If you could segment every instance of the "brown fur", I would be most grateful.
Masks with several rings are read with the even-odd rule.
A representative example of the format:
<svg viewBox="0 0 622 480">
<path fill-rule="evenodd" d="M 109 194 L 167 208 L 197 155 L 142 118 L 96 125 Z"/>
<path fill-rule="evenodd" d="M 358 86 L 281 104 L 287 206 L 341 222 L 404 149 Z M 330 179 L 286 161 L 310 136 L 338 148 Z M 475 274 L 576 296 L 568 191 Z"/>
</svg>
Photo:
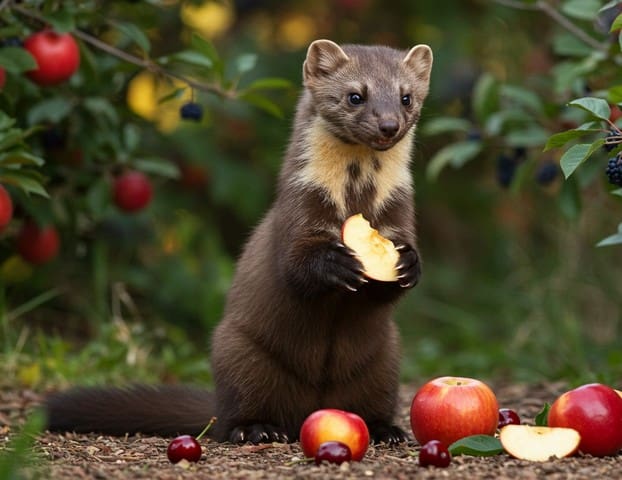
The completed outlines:
<svg viewBox="0 0 622 480">
<path fill-rule="evenodd" d="M 72 391 L 51 397 L 47 404 L 51 429 L 95 430 L 119 434 L 136 431 L 169 434 L 176 430 L 194 434 L 215 414 L 218 418 L 212 435 L 219 440 L 248 441 L 294 440 L 305 417 L 316 409 L 331 407 L 356 412 L 366 420 L 376 440 L 402 441 L 405 434 L 391 424 L 397 397 L 399 364 L 399 336 L 391 315 L 396 298 L 417 282 L 420 270 L 415 237 L 413 190 L 409 169 L 414 128 L 428 87 L 432 56 L 428 46 L 419 46 L 405 52 L 384 47 L 340 46 L 322 39 L 310 45 L 303 71 L 305 88 L 298 106 L 292 135 L 281 172 L 276 200 L 249 240 L 239 260 L 224 315 L 213 336 L 211 358 L 215 379 L 215 397 L 195 391 L 141 387 Z M 360 263 L 340 241 L 340 229 L 346 217 L 359 212 L 400 248 L 399 281 L 387 283 L 364 279 Z M 364 99 L 363 105 L 352 105 L 348 94 L 359 93 Z M 182 414 L 165 407 L 166 399 L 184 410 Z M 401 98 L 410 94 L 412 104 L 403 106 Z"/>
</svg>

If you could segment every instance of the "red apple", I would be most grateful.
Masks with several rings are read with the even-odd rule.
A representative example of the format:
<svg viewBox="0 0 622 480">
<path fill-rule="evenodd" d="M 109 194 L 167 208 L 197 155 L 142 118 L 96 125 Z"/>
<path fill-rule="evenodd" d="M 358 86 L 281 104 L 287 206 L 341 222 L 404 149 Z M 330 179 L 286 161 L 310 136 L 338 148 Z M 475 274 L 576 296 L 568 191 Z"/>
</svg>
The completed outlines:
<svg viewBox="0 0 622 480">
<path fill-rule="evenodd" d="M 73 37 L 69 33 L 61 34 L 57 33 L 51 30 L 45 30 L 33 34 L 24 41 L 24 47 L 36 60 L 38 68 L 27 73 L 27 75 L 34 83 L 44 86 L 55 85 L 63 82 L 69 79 L 75 72 L 78 68 L 80 63 L 80 54 L 78 46 Z"/>
<path fill-rule="evenodd" d="M 444 376 L 431 380 L 419 389 L 413 399 L 410 411 L 411 428 L 416 439 L 421 446 L 431 440 L 438 440 L 446 445 L 450 445 L 461 438 L 478 434 L 493 435 L 497 429 L 498 421 L 498 403 L 494 392 L 484 383 L 476 379 L 461 377 Z"/>
<path fill-rule="evenodd" d="M 570 428 L 518 425 L 510 424 L 500 430 L 499 438 L 504 449 L 515 458 L 533 461 L 546 461 L 553 457 L 562 458 L 572 455 L 577 451 L 581 438 L 577 431 Z"/>
<path fill-rule="evenodd" d="M 13 216 L 13 205 L 12 200 L 9 194 L 4 187 L 5 186 L 0 185 L 0 233 L 5 229 L 10 222 Z"/>
<path fill-rule="evenodd" d="M 315 457 L 321 444 L 333 441 L 340 442 L 349 447 L 353 461 L 361 461 L 369 445 L 370 438 L 367 426 L 361 417 L 353 413 L 336 409 L 322 409 L 314 412 L 306 418 L 301 427 L 299 438 L 305 456 L 310 458 Z"/>
<path fill-rule="evenodd" d="M 4 68 L 0 67 L 0 88 L 1 90 L 4 86 L 6 81 L 6 72 Z"/>
<path fill-rule="evenodd" d="M 114 203 L 122 210 L 128 212 L 134 212 L 142 209 L 148 205 L 152 197 L 152 189 L 151 184 L 146 175 L 138 171 L 129 171 L 115 179 L 113 189 Z"/>
<path fill-rule="evenodd" d="M 397 281 L 397 271 L 396 266 L 399 259 L 399 253 L 392 242 L 388 239 L 382 236 L 376 229 L 372 228 L 369 222 L 360 213 L 347 218 L 342 227 L 342 240 L 345 245 L 353 250 L 363 265 L 365 275 L 372 279 L 383 281 Z"/>
<path fill-rule="evenodd" d="M 602 384 L 594 383 L 584 385 L 563 394 L 551 405 L 548 417 L 548 425 L 554 427 L 565 427 L 572 428 L 578 431 L 581 437 L 579 448 L 581 452 L 595 456 L 603 456 L 614 455 L 622 449 L 622 398 L 614 389 Z"/>
<path fill-rule="evenodd" d="M 54 226 L 41 227 L 32 221 L 26 221 L 19 232 L 16 241 L 18 253 L 27 261 L 32 264 L 37 265 L 43 264 L 51 260 L 58 254 L 60 243 L 58 232 Z"/>
</svg>

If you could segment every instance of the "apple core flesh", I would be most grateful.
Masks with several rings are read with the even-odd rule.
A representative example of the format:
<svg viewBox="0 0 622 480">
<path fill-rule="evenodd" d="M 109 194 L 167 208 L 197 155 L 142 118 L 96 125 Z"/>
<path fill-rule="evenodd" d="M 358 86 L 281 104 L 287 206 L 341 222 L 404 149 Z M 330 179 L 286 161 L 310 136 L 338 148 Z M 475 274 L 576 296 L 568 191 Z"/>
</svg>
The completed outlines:
<svg viewBox="0 0 622 480">
<path fill-rule="evenodd" d="M 399 259 L 399 253 L 396 249 L 392 241 L 382 236 L 376 229 L 372 228 L 369 222 L 359 213 L 348 218 L 344 223 L 342 229 L 342 237 L 343 243 L 354 251 L 357 257 L 363 265 L 365 275 L 372 279 L 389 282 L 397 280 L 397 271 L 396 266 Z"/>
<path fill-rule="evenodd" d="M 581 438 L 579 434 L 576 430 L 570 428 L 554 427 L 545 427 L 522 425 L 507 425 L 500 430 L 499 438 L 504 449 L 512 456 L 519 459 L 534 461 L 546 461 L 553 457 L 561 458 L 569 456 L 576 452 Z"/>
</svg>

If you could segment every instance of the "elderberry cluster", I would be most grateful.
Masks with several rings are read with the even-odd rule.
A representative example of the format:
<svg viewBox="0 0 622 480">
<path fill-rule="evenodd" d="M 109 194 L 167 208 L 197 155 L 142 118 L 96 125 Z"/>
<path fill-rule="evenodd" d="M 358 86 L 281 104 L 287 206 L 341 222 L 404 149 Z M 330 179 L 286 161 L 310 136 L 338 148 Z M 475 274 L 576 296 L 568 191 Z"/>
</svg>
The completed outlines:
<svg viewBox="0 0 622 480">
<path fill-rule="evenodd" d="M 606 170 L 606 174 L 610 183 L 618 186 L 622 186 L 622 155 L 619 154 L 615 157 L 609 159 L 608 164 Z"/>
</svg>

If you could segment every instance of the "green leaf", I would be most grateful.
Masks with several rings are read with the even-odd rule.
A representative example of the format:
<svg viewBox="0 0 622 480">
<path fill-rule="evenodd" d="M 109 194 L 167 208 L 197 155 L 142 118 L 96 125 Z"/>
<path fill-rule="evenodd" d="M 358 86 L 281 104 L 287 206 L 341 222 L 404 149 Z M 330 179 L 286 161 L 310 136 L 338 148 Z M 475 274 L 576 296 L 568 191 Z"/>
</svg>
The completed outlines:
<svg viewBox="0 0 622 480">
<path fill-rule="evenodd" d="M 126 22 L 113 21 L 111 22 L 114 27 L 126 36 L 140 47 L 144 52 L 149 52 L 151 47 L 149 39 L 139 27 L 132 23 Z"/>
<path fill-rule="evenodd" d="M 239 56 L 235 58 L 234 62 L 235 68 L 238 74 L 241 75 L 248 72 L 255 68 L 259 57 L 255 54 L 251 54 L 247 53 Z"/>
<path fill-rule="evenodd" d="M 593 48 L 586 44 L 576 37 L 568 32 L 562 32 L 555 35 L 553 39 L 553 50 L 557 55 L 566 56 L 583 57 L 589 55 Z"/>
<path fill-rule="evenodd" d="M 483 128 L 489 135 L 494 136 L 501 135 L 506 128 L 511 127 L 515 127 L 516 125 L 533 123 L 533 117 L 521 109 L 516 107 L 514 108 L 504 109 L 493 113 L 488 117 Z"/>
<path fill-rule="evenodd" d="M 483 124 L 489 115 L 498 109 L 499 103 L 499 86 L 495 78 L 490 73 L 484 73 L 478 80 L 474 88 L 472 98 L 472 107 L 478 120 Z"/>
<path fill-rule="evenodd" d="M 27 114 L 28 123 L 32 125 L 44 122 L 58 123 L 70 114 L 73 106 L 72 103 L 65 98 L 61 97 L 53 97 L 36 104 Z"/>
<path fill-rule="evenodd" d="M 191 38 L 191 45 L 193 49 L 201 53 L 212 61 L 214 71 L 216 71 L 222 78 L 224 71 L 224 62 L 220 57 L 217 50 L 213 44 L 208 40 L 195 33 Z"/>
<path fill-rule="evenodd" d="M 423 135 L 434 135 L 452 132 L 467 132 L 472 129 L 472 123 L 464 118 L 448 117 L 439 117 L 427 120 L 420 130 Z"/>
<path fill-rule="evenodd" d="M 599 242 L 598 242 L 596 246 L 599 247 L 607 246 L 616 245 L 622 244 L 622 223 L 618 225 L 618 231 L 617 233 L 605 238 Z"/>
<path fill-rule="evenodd" d="M 574 129 L 562 132 L 552 135 L 547 141 L 545 146 L 544 151 L 547 151 L 554 148 L 559 148 L 563 146 L 570 141 L 581 137 L 590 133 L 596 133 L 602 131 L 599 129 Z"/>
<path fill-rule="evenodd" d="M 0 133 L 0 151 L 9 149 L 22 142 L 24 135 L 22 130 L 18 129 L 11 129 Z"/>
<path fill-rule="evenodd" d="M 143 158 L 134 160 L 133 163 L 137 169 L 147 173 L 150 173 L 169 178 L 179 178 L 179 169 L 175 164 L 167 160 L 153 157 L 154 158 Z"/>
<path fill-rule="evenodd" d="M 283 89 L 287 89 L 293 86 L 292 82 L 286 79 L 280 78 L 270 77 L 255 80 L 249 85 L 245 89 L 246 92 L 254 91 L 258 90 Z"/>
<path fill-rule="evenodd" d="M 8 129 L 13 126 L 16 122 L 16 119 L 8 115 L 0 109 L 0 131 L 3 131 Z"/>
<path fill-rule="evenodd" d="M 214 66 L 213 60 L 208 56 L 198 51 L 194 50 L 184 50 L 174 54 L 169 57 L 172 60 L 180 62 L 205 68 L 210 69 Z"/>
<path fill-rule="evenodd" d="M 561 5 L 562 12 L 571 17 L 578 19 L 591 21 L 596 19 L 598 12 L 601 7 L 601 2 L 598 0 L 568 0 Z"/>
<path fill-rule="evenodd" d="M 518 130 L 514 130 L 508 133 L 505 137 L 506 144 L 513 147 L 534 147 L 543 145 L 547 140 L 549 133 L 541 127 L 534 125 L 527 128 Z"/>
<path fill-rule="evenodd" d="M 41 157 L 36 156 L 31 153 L 21 149 L 19 149 L 0 154 L 0 165 L 4 166 L 21 165 L 42 166 L 45 162 Z"/>
<path fill-rule="evenodd" d="M 61 8 L 61 9 L 55 11 L 46 15 L 45 14 L 45 18 L 50 24 L 54 30 L 60 33 L 66 33 L 71 31 L 75 29 L 76 25 L 75 26 L 74 15 L 65 9 Z"/>
<path fill-rule="evenodd" d="M 448 449 L 452 456 L 460 455 L 483 456 L 493 456 L 502 453 L 504 450 L 499 439 L 493 436 L 487 435 L 473 435 L 461 439 L 451 444 Z"/>
<path fill-rule="evenodd" d="M 33 172 L 29 172 L 20 170 L 8 172 L 6 171 L 0 172 L 0 183 L 4 183 L 14 185 L 20 188 L 29 194 L 31 193 L 43 196 L 44 197 L 49 198 L 49 196 L 40 182 L 34 178 Z"/>
<path fill-rule="evenodd" d="M 19 74 L 23 72 L 29 71 L 37 68 L 37 62 L 31 54 L 23 48 L 15 47 L 5 47 L 0 49 L 0 65 L 9 72 Z"/>
<path fill-rule="evenodd" d="M 546 402 L 540 412 L 536 415 L 535 420 L 535 425 L 538 426 L 547 426 L 548 424 L 548 416 L 550 408 L 550 404 Z"/>
<path fill-rule="evenodd" d="M 558 203 L 560 209 L 566 218 L 573 221 L 577 219 L 581 211 L 582 202 L 581 201 L 581 193 L 578 185 L 574 177 L 573 177 L 562 183 L 561 191 L 558 196 Z"/>
<path fill-rule="evenodd" d="M 482 151 L 483 145 L 480 141 L 464 141 L 451 144 L 438 151 L 429 162 L 427 167 L 426 174 L 429 179 L 433 181 L 437 178 L 441 170 L 449 164 L 457 168 L 461 167 L 468 161 L 472 159 Z"/>
<path fill-rule="evenodd" d="M 116 125 L 119 123 L 119 119 L 117 111 L 110 102 L 110 101 L 102 97 L 90 97 L 85 99 L 83 103 L 85 108 L 97 118 L 106 118 L 112 125 Z"/>
<path fill-rule="evenodd" d="M 571 147 L 564 153 L 560 160 L 560 165 L 566 179 L 588 158 L 598 149 L 604 144 L 604 139 L 599 139 L 591 144 L 578 144 Z"/>
<path fill-rule="evenodd" d="M 158 104 L 162 104 L 170 101 L 176 99 L 181 98 L 186 90 L 187 90 L 187 87 L 181 87 L 174 90 L 170 93 L 158 99 Z"/>
<path fill-rule="evenodd" d="M 595 117 L 605 121 L 609 119 L 610 113 L 611 113 L 610 108 L 606 100 L 600 98 L 590 97 L 584 97 L 572 101 L 567 105 L 578 107 L 590 113 Z"/>
<path fill-rule="evenodd" d="M 621 14 L 617 16 L 613 22 L 610 28 L 610 33 L 620 29 L 622 29 L 622 14 Z"/>
<path fill-rule="evenodd" d="M 539 96 L 532 91 L 522 87 L 514 85 L 502 85 L 499 91 L 501 96 L 505 99 L 510 101 L 515 104 L 523 106 L 532 111 L 539 114 L 543 109 L 542 101 Z"/>
<path fill-rule="evenodd" d="M 617 189 L 613 190 L 610 193 L 613 195 L 617 196 L 621 196 L 622 198 L 622 188 Z"/>
<path fill-rule="evenodd" d="M 278 118 L 283 118 L 283 113 L 280 107 L 275 103 L 271 100 L 264 96 L 253 92 L 246 92 L 241 94 L 239 98 L 244 101 Z"/>
</svg>

